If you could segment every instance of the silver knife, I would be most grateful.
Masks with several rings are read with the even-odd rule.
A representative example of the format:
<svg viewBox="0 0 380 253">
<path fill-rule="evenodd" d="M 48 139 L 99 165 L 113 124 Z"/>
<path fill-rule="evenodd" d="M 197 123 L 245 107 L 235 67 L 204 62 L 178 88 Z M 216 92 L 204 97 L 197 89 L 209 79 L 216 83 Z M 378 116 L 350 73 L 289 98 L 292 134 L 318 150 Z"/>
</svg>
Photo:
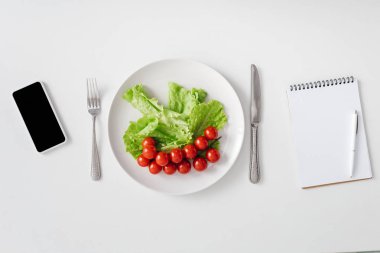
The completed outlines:
<svg viewBox="0 0 380 253">
<path fill-rule="evenodd" d="M 258 72 L 256 67 L 253 63 L 251 66 L 251 95 L 250 118 L 250 161 L 250 165 L 249 169 L 250 169 L 249 175 L 250 181 L 254 184 L 258 183 L 260 180 L 259 156 L 258 143 L 258 127 L 260 120 L 261 99 L 261 95 L 260 82 Z"/>
</svg>

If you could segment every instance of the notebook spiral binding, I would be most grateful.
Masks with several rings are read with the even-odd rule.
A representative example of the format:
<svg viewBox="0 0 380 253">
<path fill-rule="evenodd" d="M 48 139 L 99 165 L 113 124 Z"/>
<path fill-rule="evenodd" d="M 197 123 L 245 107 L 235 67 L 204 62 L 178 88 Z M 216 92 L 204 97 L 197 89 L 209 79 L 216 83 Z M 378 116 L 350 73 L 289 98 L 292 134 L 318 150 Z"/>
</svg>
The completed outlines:
<svg viewBox="0 0 380 253">
<path fill-rule="evenodd" d="M 301 90 L 318 88 L 323 87 L 339 85 L 344 84 L 353 83 L 354 81 L 354 77 L 352 76 L 348 77 L 343 77 L 334 79 L 318 81 L 305 83 L 299 84 L 290 85 L 290 91 L 297 91 Z"/>
</svg>

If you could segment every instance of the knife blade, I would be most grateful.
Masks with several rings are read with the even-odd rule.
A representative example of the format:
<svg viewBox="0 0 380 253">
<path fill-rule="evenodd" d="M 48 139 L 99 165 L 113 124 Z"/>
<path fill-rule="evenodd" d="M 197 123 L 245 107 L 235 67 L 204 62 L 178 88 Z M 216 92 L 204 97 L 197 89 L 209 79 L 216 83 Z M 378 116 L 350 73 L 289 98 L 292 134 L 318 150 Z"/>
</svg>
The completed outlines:
<svg viewBox="0 0 380 253">
<path fill-rule="evenodd" d="M 259 153 L 258 150 L 258 126 L 261 120 L 261 94 L 260 81 L 258 73 L 257 68 L 253 63 L 251 66 L 251 91 L 250 120 L 250 160 L 249 177 L 250 181 L 254 184 L 258 183 L 260 180 Z"/>
<path fill-rule="evenodd" d="M 251 125 L 256 124 L 258 124 L 260 121 L 261 96 L 261 92 L 259 76 L 258 73 L 257 68 L 253 63 L 251 66 L 251 117 Z"/>
</svg>

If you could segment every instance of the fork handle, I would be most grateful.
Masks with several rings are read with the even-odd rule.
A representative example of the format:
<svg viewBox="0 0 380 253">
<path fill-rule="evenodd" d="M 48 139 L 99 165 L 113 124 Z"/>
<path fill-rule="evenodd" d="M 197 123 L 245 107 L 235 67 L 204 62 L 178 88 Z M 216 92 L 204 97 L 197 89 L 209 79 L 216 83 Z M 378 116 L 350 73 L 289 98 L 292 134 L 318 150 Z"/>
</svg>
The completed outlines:
<svg viewBox="0 0 380 253">
<path fill-rule="evenodd" d="M 101 172 L 100 163 L 97 145 L 96 140 L 96 132 L 95 128 L 96 116 L 93 116 L 93 129 L 92 148 L 92 152 L 91 171 L 91 176 L 93 180 L 99 180 L 101 177 Z"/>
</svg>

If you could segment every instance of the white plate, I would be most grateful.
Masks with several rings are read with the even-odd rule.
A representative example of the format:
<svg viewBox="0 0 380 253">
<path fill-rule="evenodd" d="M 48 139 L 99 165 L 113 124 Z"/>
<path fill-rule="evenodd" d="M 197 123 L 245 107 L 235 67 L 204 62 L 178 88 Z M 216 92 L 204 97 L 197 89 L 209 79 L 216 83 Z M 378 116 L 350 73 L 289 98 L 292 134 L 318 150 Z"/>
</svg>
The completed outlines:
<svg viewBox="0 0 380 253">
<path fill-rule="evenodd" d="M 206 188 L 212 185 L 225 175 L 232 166 L 239 154 L 243 142 L 244 132 L 244 117 L 242 107 L 238 97 L 228 81 L 220 74 L 206 65 L 198 62 L 178 59 L 179 60 L 165 60 L 152 63 L 140 69 L 130 76 L 119 89 L 112 103 L 109 115 L 108 126 L 109 138 L 112 149 L 115 156 L 122 168 L 134 179 L 141 184 L 149 188 L 163 193 L 174 194 L 186 194 L 196 192 Z M 169 80 L 175 82 L 187 88 L 195 87 L 205 89 L 208 93 L 207 99 L 216 99 L 223 103 L 229 121 L 219 135 L 222 136 L 220 149 L 221 155 L 221 159 L 215 164 L 209 164 L 208 168 L 202 172 L 197 172 L 192 168 L 191 172 L 185 175 L 177 173 L 171 175 L 167 175 L 162 172 L 157 175 L 150 174 L 147 168 L 143 168 L 139 167 L 133 157 L 128 153 L 126 153 L 122 137 L 125 131 L 128 127 L 130 121 L 135 121 L 142 116 L 140 112 L 135 109 L 126 101 L 122 97 L 123 93 L 129 88 L 138 83 L 142 83 L 151 97 L 156 97 L 161 104 L 167 104 L 168 100 L 168 84 Z"/>
</svg>

